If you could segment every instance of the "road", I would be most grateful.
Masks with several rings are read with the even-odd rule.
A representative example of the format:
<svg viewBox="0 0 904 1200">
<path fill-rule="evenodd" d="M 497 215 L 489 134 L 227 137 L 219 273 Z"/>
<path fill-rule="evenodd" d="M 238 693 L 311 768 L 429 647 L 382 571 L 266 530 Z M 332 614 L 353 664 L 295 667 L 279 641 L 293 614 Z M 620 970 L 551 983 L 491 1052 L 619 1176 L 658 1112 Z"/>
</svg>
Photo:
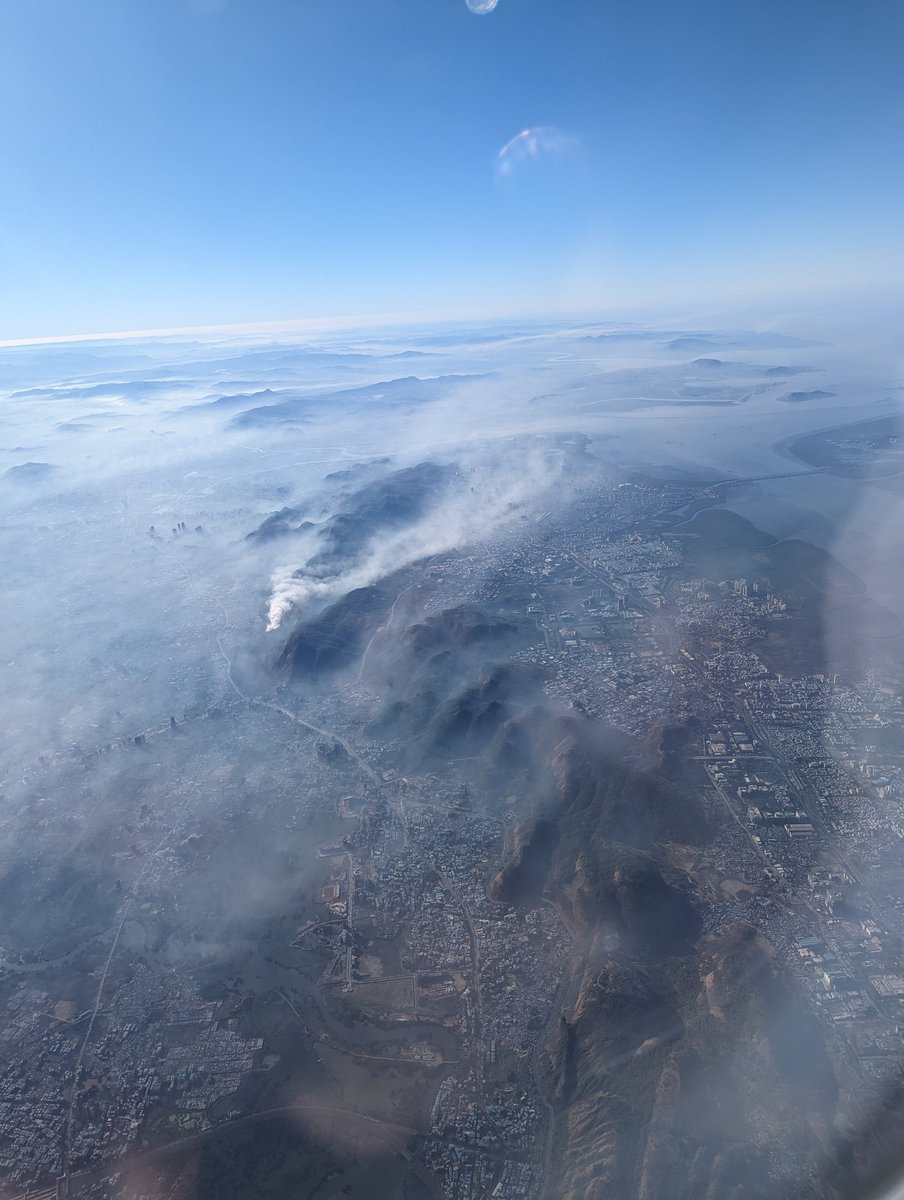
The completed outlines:
<svg viewBox="0 0 904 1200">
<path fill-rule="evenodd" d="M 75 1121 L 75 1107 L 86 1054 L 95 1023 L 100 1010 L 107 978 L 125 922 L 138 889 L 150 864 L 172 835 L 168 832 L 157 846 L 146 859 L 132 887 L 130 894 L 124 903 L 114 937 L 100 977 L 93 1007 L 75 1065 L 63 1135 L 63 1143 L 61 1153 L 62 1175 L 68 1178 L 69 1173 Z"/>
<path fill-rule="evenodd" d="M 334 731 L 323 728 L 305 720 L 281 704 L 261 698 L 254 698 L 243 696 L 250 707 L 266 708 L 279 713 L 300 726 L 325 738 L 330 739 L 339 744 L 349 756 L 367 776 L 374 783 L 381 787 L 383 781 L 378 775 L 353 748 L 345 738 Z"/>
<path fill-rule="evenodd" d="M 222 643 L 221 635 L 217 631 L 214 635 L 219 652 L 225 664 L 228 683 L 240 700 L 250 707 L 264 707 L 279 713 L 299 725 L 321 736 L 331 739 L 341 745 L 350 758 L 378 785 L 382 782 L 376 774 L 353 749 L 346 739 L 331 730 L 324 729 L 306 721 L 285 707 L 273 701 L 250 696 L 235 680 L 231 660 Z M 190 573 L 183 563 L 177 560 L 193 594 L 201 599 Z M 229 615 L 219 598 L 214 595 L 213 599 L 219 605 L 225 621 Z"/>
<path fill-rule="evenodd" d="M 433 870 L 445 890 L 454 898 L 460 909 L 468 932 L 470 944 L 475 995 L 475 1030 L 476 1038 L 479 1048 L 481 1035 L 481 1004 L 479 942 L 471 915 L 463 898 L 435 863 L 430 863 L 429 867 Z"/>
</svg>

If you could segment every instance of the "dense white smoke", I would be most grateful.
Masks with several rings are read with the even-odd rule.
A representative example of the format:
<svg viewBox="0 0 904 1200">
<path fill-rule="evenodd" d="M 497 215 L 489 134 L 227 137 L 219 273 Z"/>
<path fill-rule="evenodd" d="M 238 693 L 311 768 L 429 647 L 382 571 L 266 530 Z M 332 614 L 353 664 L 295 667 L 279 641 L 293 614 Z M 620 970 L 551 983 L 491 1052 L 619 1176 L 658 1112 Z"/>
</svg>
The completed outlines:
<svg viewBox="0 0 904 1200">
<path fill-rule="evenodd" d="M 541 507 L 554 483 L 562 483 L 560 457 L 538 449 L 496 457 L 465 469 L 459 483 L 446 494 L 440 503 L 412 527 L 382 536 L 357 563 L 333 578 L 296 576 L 297 562 L 283 564 L 272 574 L 267 631 L 276 631 L 289 614 L 313 602 L 340 596 L 353 589 L 366 586 L 416 561 L 484 541 L 499 531 L 502 525 Z"/>
</svg>

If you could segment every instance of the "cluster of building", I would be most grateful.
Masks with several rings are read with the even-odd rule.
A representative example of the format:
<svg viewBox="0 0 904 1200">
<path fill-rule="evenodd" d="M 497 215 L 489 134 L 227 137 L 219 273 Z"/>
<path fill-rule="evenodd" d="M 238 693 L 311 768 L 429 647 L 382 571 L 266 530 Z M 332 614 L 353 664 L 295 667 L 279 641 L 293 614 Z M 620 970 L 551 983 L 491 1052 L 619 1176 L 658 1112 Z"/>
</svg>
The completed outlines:
<svg viewBox="0 0 904 1200">
<path fill-rule="evenodd" d="M 302 939 L 313 938 L 333 949 L 322 983 L 325 1000 L 346 994 L 367 996 L 388 973 L 379 957 L 391 941 L 403 975 L 410 979 L 415 1002 L 397 1017 L 433 1021 L 457 1031 L 458 1065 L 445 1075 L 433 1103 L 427 1157 L 451 1200 L 490 1193 L 503 1199 L 535 1196 L 538 1179 L 534 1161 L 547 1119 L 530 1067 L 530 1058 L 546 1028 L 569 949 L 569 939 L 550 905 L 515 907 L 491 898 L 488 878 L 500 861 L 505 835 L 504 821 L 473 812 L 465 790 L 437 779 L 394 779 L 359 804 L 356 822 L 340 845 L 320 847 L 318 854 L 329 861 L 329 879 L 320 892 L 324 921 L 304 928 Z"/>
<path fill-rule="evenodd" d="M 904 764 L 899 755 L 904 718 L 900 689 L 873 673 L 851 681 L 798 669 L 779 674 L 764 661 L 757 648 L 792 619 L 792 603 L 765 579 L 685 577 L 680 533 L 650 533 L 645 513 L 662 511 L 676 499 L 665 488 L 655 501 L 648 488 L 610 490 L 605 517 L 581 523 L 578 508 L 566 528 L 548 529 L 521 550 L 520 568 L 532 589 L 527 611 L 543 637 L 520 656 L 544 669 L 549 693 L 638 737 L 662 723 L 693 715 L 701 724 L 698 756 L 710 780 L 709 801 L 733 817 L 707 856 L 736 890 L 706 914 L 709 929 L 743 920 L 764 928 L 799 976 L 815 1008 L 852 1047 L 865 1075 L 888 1071 L 902 1056 L 904 1001 L 898 940 L 904 933 L 904 906 L 897 885 L 904 828 Z"/>
<path fill-rule="evenodd" d="M 205 1114 L 215 1101 L 234 1093 L 256 1064 L 261 1039 L 245 1039 L 217 1015 L 218 1004 L 200 999 L 197 986 L 188 976 L 157 972 L 137 963 L 129 978 L 111 995 L 91 1041 L 81 1053 L 90 1013 L 76 1014 L 67 1000 L 52 1003 L 48 994 L 23 984 L 15 991 L 0 1037 L 8 1046 L 7 1064 L 0 1078 L 0 1124 L 4 1140 L 0 1163 L 10 1183 L 22 1184 L 59 1174 L 69 1126 L 67 1168 L 78 1171 L 91 1167 L 135 1144 L 151 1111 L 176 1133 L 198 1125 L 180 1114 Z"/>
<path fill-rule="evenodd" d="M 564 519 L 547 515 L 528 524 L 517 542 L 434 559 L 422 569 L 431 577 L 429 607 L 440 610 L 466 598 L 487 603 L 510 587 L 537 638 L 517 658 L 542 669 L 548 694 L 641 739 L 667 721 L 693 717 L 707 802 L 730 816 L 707 849 L 707 866 L 725 889 L 724 902 L 706 909 L 707 932 L 742 919 L 764 929 L 797 977 L 814 1010 L 849 1048 L 864 1080 L 887 1073 L 900 1059 L 904 1034 L 904 977 L 898 947 L 904 934 L 904 903 L 885 867 L 897 868 L 904 836 L 904 761 L 898 757 L 904 710 L 899 691 L 873 676 L 852 682 L 805 673 L 776 674 L 756 651 L 762 638 L 783 627 L 793 603 L 763 578 L 688 579 L 680 527 L 653 529 L 653 518 L 691 505 L 700 495 L 694 488 L 625 484 L 587 488 Z M 315 848 L 323 868 L 315 917 L 299 931 L 297 943 L 327 951 L 318 991 L 325 1005 L 357 1004 L 366 1016 L 379 987 L 386 986 L 379 1019 L 405 1032 L 418 1022 L 410 1057 L 438 1075 L 424 1158 L 450 1200 L 536 1200 L 550 1117 L 532 1068 L 550 1018 L 571 947 L 555 908 L 495 900 L 490 882 L 504 855 L 509 827 L 502 801 L 491 816 L 474 803 L 456 773 L 402 777 L 392 765 L 391 747 L 370 745 L 362 759 L 312 752 L 311 731 L 334 728 L 339 738 L 355 736 L 345 696 L 323 697 L 314 725 L 294 728 L 283 708 L 231 700 L 207 704 L 192 716 L 211 723 L 207 749 L 193 757 L 193 771 L 217 780 L 216 820 L 242 824 L 269 793 L 293 797 L 274 802 L 267 819 L 297 835 L 313 813 L 341 817 L 346 831 Z M 190 975 L 132 962 L 124 982 L 109 986 L 86 1044 L 87 1023 L 94 1021 L 51 993 L 21 981 L 13 990 L 0 1026 L 0 1173 L 11 1187 L 53 1179 L 110 1160 L 152 1132 L 174 1136 L 208 1128 L 261 1059 L 262 1040 L 243 1036 L 217 1003 L 203 998 Z M 148 921 L 179 914 L 169 907 L 173 881 L 205 866 L 204 820 L 188 776 L 166 797 L 172 811 L 131 813 L 115 850 L 129 876 L 129 862 L 143 862 L 140 896 Z M 93 753 L 114 754 L 129 744 L 153 752 L 160 739 L 177 737 L 184 717 L 164 722 Z M 278 712 L 284 764 L 248 766 Z M 456 1037 L 457 1061 L 442 1060 L 423 1030 L 431 1024 Z M 242 782 L 232 783 L 217 729 L 223 716 L 233 758 L 247 762 Z M 303 788 L 291 774 L 293 736 L 307 745 Z M 90 812 L 87 791 L 70 803 L 70 820 Z M 128 902 L 130 883 L 118 884 L 113 910 Z M 342 795 L 352 772 L 360 781 L 353 794 Z M 154 841 L 161 826 L 173 830 L 158 846 Z"/>
<path fill-rule="evenodd" d="M 0 1172 L 13 1185 L 23 1187 L 39 1178 L 52 1178 L 59 1173 L 66 1113 L 63 1089 L 65 1070 L 64 1064 L 71 1052 L 71 1042 L 65 1031 L 73 1016 L 57 1016 L 51 997 L 41 989 L 22 982 L 16 987 L 7 1003 L 0 1030 Z"/>
</svg>

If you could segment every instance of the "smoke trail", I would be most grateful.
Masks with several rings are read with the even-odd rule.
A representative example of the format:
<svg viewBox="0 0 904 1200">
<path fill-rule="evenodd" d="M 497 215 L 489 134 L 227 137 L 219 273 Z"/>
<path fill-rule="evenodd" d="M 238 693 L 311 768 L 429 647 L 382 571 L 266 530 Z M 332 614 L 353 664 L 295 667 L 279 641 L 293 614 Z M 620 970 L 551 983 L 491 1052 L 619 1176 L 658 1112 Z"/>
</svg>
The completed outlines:
<svg viewBox="0 0 904 1200">
<path fill-rule="evenodd" d="M 561 463 L 551 459 L 548 453 L 539 450 L 519 458 L 518 462 L 493 460 L 464 473 L 462 490 L 455 492 L 411 528 L 383 536 L 360 562 L 328 579 L 297 574 L 294 566 L 283 564 L 272 575 L 267 618 L 267 632 L 276 631 L 288 615 L 311 602 L 345 594 L 352 589 L 370 585 L 389 574 L 422 559 L 484 541 L 505 523 L 544 502 L 544 495 L 554 483 L 561 483 Z"/>
</svg>

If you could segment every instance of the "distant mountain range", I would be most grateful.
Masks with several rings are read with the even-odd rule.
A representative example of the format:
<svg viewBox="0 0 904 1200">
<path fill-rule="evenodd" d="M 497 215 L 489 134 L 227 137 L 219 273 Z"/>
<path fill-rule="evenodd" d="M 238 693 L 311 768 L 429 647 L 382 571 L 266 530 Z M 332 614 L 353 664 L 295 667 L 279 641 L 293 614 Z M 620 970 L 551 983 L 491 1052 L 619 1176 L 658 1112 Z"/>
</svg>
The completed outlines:
<svg viewBox="0 0 904 1200">
<path fill-rule="evenodd" d="M 372 419 L 376 407 L 419 405 L 447 394 L 461 384 L 483 377 L 479 375 L 448 375 L 430 379 L 411 376 L 354 388 L 311 393 L 276 393 L 277 402 L 258 405 L 236 415 L 229 423 L 229 427 L 235 429 L 259 428 L 307 420 L 313 413 L 321 411 L 326 404 L 332 413 L 344 409 L 359 409 Z"/>
</svg>

